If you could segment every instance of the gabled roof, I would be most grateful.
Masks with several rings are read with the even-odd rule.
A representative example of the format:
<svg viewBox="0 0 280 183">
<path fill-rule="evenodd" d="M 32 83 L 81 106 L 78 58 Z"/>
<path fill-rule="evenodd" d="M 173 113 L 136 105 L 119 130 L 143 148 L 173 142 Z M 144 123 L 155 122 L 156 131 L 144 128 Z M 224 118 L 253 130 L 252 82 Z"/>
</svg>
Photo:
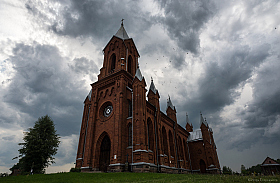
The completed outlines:
<svg viewBox="0 0 280 183">
<path fill-rule="evenodd" d="M 149 90 L 151 90 L 155 95 L 158 91 L 155 86 L 152 78 L 151 79 L 151 84 Z"/>
<path fill-rule="evenodd" d="M 261 166 L 280 166 L 280 164 L 276 162 L 276 161 L 269 157 L 267 157 L 264 161 Z"/>
<path fill-rule="evenodd" d="M 122 22 L 121 26 L 115 35 L 116 36 L 124 40 L 127 39 L 129 39 L 129 37 L 123 25 L 123 24 Z"/>
<path fill-rule="evenodd" d="M 167 108 L 170 107 L 173 111 L 175 108 L 172 103 L 169 95 L 168 94 L 169 98 L 167 100 Z"/>
<path fill-rule="evenodd" d="M 198 141 L 203 140 L 203 138 L 201 130 L 199 128 L 199 130 L 191 132 L 189 132 L 190 134 L 188 137 L 187 141 L 190 142 L 194 141 Z"/>
</svg>

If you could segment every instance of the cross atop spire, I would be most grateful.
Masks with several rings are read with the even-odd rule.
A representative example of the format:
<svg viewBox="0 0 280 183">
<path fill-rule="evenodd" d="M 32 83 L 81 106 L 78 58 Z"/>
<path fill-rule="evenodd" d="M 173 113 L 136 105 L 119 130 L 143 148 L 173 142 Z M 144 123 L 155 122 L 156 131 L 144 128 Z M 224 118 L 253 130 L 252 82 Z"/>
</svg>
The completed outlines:
<svg viewBox="0 0 280 183">
<path fill-rule="evenodd" d="M 124 19 L 122 19 L 121 21 L 121 23 L 122 21 L 121 26 L 123 26 L 123 23 Z"/>
</svg>

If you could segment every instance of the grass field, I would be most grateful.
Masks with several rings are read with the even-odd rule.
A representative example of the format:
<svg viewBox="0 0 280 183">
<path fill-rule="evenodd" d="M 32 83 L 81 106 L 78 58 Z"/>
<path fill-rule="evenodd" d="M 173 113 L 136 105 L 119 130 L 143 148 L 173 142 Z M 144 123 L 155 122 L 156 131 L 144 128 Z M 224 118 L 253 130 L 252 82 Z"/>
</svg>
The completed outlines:
<svg viewBox="0 0 280 183">
<path fill-rule="evenodd" d="M 0 178 L 0 182 L 17 183 L 38 183 L 42 182 L 53 183 L 79 183 L 96 182 L 100 183 L 115 182 L 142 182 L 140 183 L 149 182 L 167 182 L 165 183 L 174 182 L 178 183 L 181 182 L 214 182 L 212 183 L 221 182 L 280 182 L 280 176 L 262 176 L 262 177 L 227 175 L 211 175 L 189 174 L 171 174 L 149 173 L 59 173 L 55 174 L 49 174 L 17 176 L 13 176 Z"/>
</svg>

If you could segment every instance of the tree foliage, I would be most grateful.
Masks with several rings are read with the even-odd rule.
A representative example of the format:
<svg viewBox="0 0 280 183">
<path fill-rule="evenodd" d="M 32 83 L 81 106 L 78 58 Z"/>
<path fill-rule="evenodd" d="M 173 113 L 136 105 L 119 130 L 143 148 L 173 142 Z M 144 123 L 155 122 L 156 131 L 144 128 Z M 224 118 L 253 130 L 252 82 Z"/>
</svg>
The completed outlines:
<svg viewBox="0 0 280 183">
<path fill-rule="evenodd" d="M 231 175 L 233 173 L 231 168 L 229 167 L 223 166 L 223 174 L 227 174 Z"/>
<path fill-rule="evenodd" d="M 54 163 L 54 156 L 57 152 L 59 144 L 60 143 L 59 138 L 60 138 L 56 132 L 54 124 L 51 118 L 47 114 L 46 116 L 40 117 L 35 123 L 34 127 L 27 129 L 30 131 L 24 133 L 24 138 L 23 136 L 24 143 L 18 143 L 23 146 L 19 151 L 20 156 L 19 163 L 20 168 L 22 172 L 29 172 L 33 169 L 33 173 L 44 173 L 44 169 L 53 163 Z"/>
</svg>

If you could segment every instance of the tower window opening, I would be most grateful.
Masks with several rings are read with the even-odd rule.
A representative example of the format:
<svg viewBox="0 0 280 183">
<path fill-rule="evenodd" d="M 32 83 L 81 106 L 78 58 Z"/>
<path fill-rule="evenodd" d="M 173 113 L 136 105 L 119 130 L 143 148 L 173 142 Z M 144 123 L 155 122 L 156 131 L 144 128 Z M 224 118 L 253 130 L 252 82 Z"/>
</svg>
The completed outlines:
<svg viewBox="0 0 280 183">
<path fill-rule="evenodd" d="M 132 61 L 133 61 L 131 56 L 130 54 L 128 58 L 128 62 L 127 65 L 128 63 L 127 67 L 127 71 L 131 74 L 132 74 Z"/>
<path fill-rule="evenodd" d="M 115 69 L 116 63 L 116 55 L 114 54 L 112 55 L 110 61 L 111 59 L 111 71 L 112 73 Z"/>
<path fill-rule="evenodd" d="M 128 100 L 128 106 L 129 104 L 128 113 L 128 117 L 132 117 L 132 104 L 131 100 Z"/>
</svg>

